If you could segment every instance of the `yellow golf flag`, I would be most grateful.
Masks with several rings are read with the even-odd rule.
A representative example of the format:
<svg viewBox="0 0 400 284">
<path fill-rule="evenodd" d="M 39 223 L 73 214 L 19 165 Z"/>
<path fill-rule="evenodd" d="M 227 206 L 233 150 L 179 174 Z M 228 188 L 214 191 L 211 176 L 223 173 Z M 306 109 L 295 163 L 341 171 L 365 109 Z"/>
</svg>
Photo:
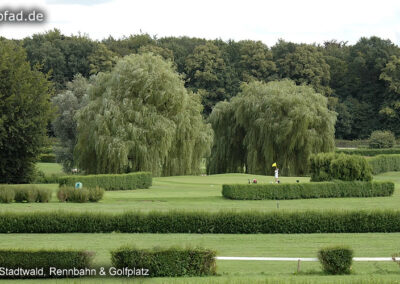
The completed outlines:
<svg viewBox="0 0 400 284">
<path fill-rule="evenodd" d="M 273 162 L 272 167 L 277 167 L 277 165 L 278 164 L 274 163 Z"/>
</svg>

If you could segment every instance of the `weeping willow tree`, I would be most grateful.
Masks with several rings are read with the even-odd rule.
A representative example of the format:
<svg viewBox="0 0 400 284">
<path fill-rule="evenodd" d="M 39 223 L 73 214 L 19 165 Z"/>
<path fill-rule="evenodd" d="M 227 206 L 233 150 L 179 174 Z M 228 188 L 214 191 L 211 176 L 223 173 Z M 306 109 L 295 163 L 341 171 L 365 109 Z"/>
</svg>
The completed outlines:
<svg viewBox="0 0 400 284">
<path fill-rule="evenodd" d="M 90 103 L 77 113 L 77 125 L 78 137 L 75 153 L 78 166 L 87 173 L 122 173 L 136 171 L 150 171 L 155 175 L 175 175 L 194 174 L 199 172 L 201 161 L 209 153 L 212 142 L 212 130 L 209 124 L 205 124 L 201 115 L 202 107 L 198 96 L 187 91 L 181 78 L 174 70 L 171 63 L 151 54 L 131 55 L 121 59 L 110 73 L 99 73 L 96 77 L 92 86 L 89 90 Z"/>
<path fill-rule="evenodd" d="M 208 173 L 241 172 L 245 168 L 247 173 L 262 174 L 271 174 L 271 164 L 277 162 L 281 172 L 285 175 L 302 175 L 308 171 L 308 158 L 313 153 L 330 151 L 334 149 L 334 127 L 336 120 L 336 113 L 331 111 L 327 107 L 327 98 L 317 93 L 309 86 L 298 86 L 291 80 L 282 80 L 284 81 L 266 83 L 258 82 L 253 82 L 243 85 L 241 92 L 229 102 L 222 102 L 217 104 L 209 118 L 215 134 L 213 147 L 207 168 Z"/>
</svg>

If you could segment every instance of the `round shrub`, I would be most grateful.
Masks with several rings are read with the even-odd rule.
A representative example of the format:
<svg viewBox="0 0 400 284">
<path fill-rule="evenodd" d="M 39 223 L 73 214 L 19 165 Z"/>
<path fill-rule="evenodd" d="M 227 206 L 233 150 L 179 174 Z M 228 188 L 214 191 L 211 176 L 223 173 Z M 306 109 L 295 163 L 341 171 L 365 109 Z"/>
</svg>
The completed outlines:
<svg viewBox="0 0 400 284">
<path fill-rule="evenodd" d="M 372 181 L 372 171 L 370 166 L 365 158 L 361 156 L 355 155 L 349 155 L 341 154 L 335 159 L 331 161 L 330 168 L 330 172 L 333 179 L 337 179 L 345 181 L 353 181 L 357 180 L 362 181 Z"/>
<path fill-rule="evenodd" d="M 338 247 L 329 247 L 321 249 L 318 253 L 318 258 L 322 266 L 324 272 L 331 274 L 350 274 L 351 266 L 352 265 L 353 251 L 349 248 L 336 246 Z"/>
<path fill-rule="evenodd" d="M 15 196 L 15 193 L 13 189 L 4 186 L 0 186 L 0 203 L 9 203 L 13 201 Z"/>
<path fill-rule="evenodd" d="M 369 141 L 369 148 L 391 148 L 394 146 L 395 142 L 395 138 L 394 134 L 390 131 L 386 130 L 387 131 L 378 131 L 380 130 L 372 132 Z"/>
<path fill-rule="evenodd" d="M 92 202 L 96 202 L 102 199 L 104 194 L 104 189 L 97 186 L 96 187 L 87 189 L 89 190 L 89 201 Z"/>
<path fill-rule="evenodd" d="M 372 172 L 371 167 L 363 156 L 355 155 L 348 155 L 343 153 L 339 154 L 333 153 L 320 153 L 310 157 L 310 169 L 311 181 L 314 182 L 338 180 L 349 181 L 372 181 Z"/>
<path fill-rule="evenodd" d="M 37 191 L 37 197 L 36 202 L 45 203 L 49 202 L 52 196 L 52 191 L 51 189 L 43 188 L 38 188 Z"/>
<path fill-rule="evenodd" d="M 58 193 L 57 191 L 57 196 L 60 202 L 75 202 L 82 203 L 90 201 L 91 202 L 96 202 L 103 198 L 104 193 L 104 189 L 98 187 L 90 188 L 86 188 L 76 189 L 73 187 L 64 185 L 60 187 Z"/>
<path fill-rule="evenodd" d="M 37 202 L 36 201 L 38 197 L 38 192 L 37 188 L 30 186 L 29 187 L 23 186 L 17 186 L 19 187 L 15 187 L 14 192 L 15 190 L 15 201 L 18 202 L 25 202 L 25 201 L 29 203 L 33 202 Z"/>
</svg>

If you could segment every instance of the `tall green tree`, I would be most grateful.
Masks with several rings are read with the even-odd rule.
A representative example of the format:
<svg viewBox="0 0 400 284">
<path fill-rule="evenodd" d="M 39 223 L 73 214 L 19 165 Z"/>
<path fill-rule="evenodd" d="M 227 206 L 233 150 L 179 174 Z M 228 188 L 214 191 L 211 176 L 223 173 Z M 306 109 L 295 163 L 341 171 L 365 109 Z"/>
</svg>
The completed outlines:
<svg viewBox="0 0 400 284">
<path fill-rule="evenodd" d="M 96 74 L 99 72 L 108 72 L 112 70 L 112 68 L 115 64 L 118 58 L 116 54 L 108 49 L 103 43 L 100 43 L 94 51 L 89 57 L 90 69 L 90 74 Z"/>
<path fill-rule="evenodd" d="M 215 133 L 214 143 L 208 166 L 208 173 L 222 173 L 245 168 L 248 173 L 261 174 L 271 174 L 271 164 L 276 162 L 284 175 L 299 175 L 307 173 L 309 156 L 313 153 L 330 151 L 334 149 L 334 127 L 336 120 L 336 113 L 327 108 L 327 98 L 315 92 L 311 86 L 298 86 L 291 80 L 282 80 L 284 81 L 264 83 L 255 81 L 242 86 L 242 91 L 228 103 L 224 102 L 218 103 L 215 107 L 209 118 Z"/>
<path fill-rule="evenodd" d="M 74 149 L 77 142 L 77 129 L 76 112 L 87 104 L 89 100 L 88 91 L 90 84 L 86 78 L 79 74 L 77 74 L 72 82 L 67 83 L 67 89 L 61 92 L 51 99 L 57 110 L 57 115 L 52 124 L 53 129 L 56 136 L 60 142 L 60 146 L 56 148 L 56 158 L 57 162 L 62 164 L 64 172 L 70 172 L 70 170 L 76 166 L 74 159 Z"/>
<path fill-rule="evenodd" d="M 34 177 L 34 164 L 37 160 L 42 145 L 46 136 L 46 125 L 51 118 L 50 97 L 50 93 L 51 85 L 46 76 L 37 70 L 31 68 L 26 56 L 25 50 L 20 46 L 10 41 L 4 40 L 0 40 L 0 183 L 29 183 Z"/>
<path fill-rule="evenodd" d="M 386 82 L 387 90 L 384 102 L 380 109 L 379 113 L 382 119 L 382 123 L 384 124 L 386 129 L 391 129 L 398 137 L 400 134 L 400 57 L 396 56 L 392 56 L 389 61 L 383 69 L 381 74 L 380 79 Z"/>
<path fill-rule="evenodd" d="M 40 65 L 44 73 L 50 73 L 50 78 L 54 83 L 57 90 L 64 89 L 66 83 L 72 80 L 75 74 L 79 73 L 88 78 L 90 74 L 90 62 L 89 57 L 96 49 L 97 43 L 93 41 L 84 35 L 72 36 L 69 37 L 64 35 L 58 30 L 54 29 L 42 34 L 35 34 L 31 37 L 28 37 L 23 40 L 23 45 L 27 52 L 28 59 L 32 66 L 36 65 Z"/>
<path fill-rule="evenodd" d="M 244 40 L 246 41 L 240 41 L 237 43 L 239 47 L 238 53 L 240 57 L 237 68 L 242 82 L 249 82 L 253 80 L 266 81 L 270 81 L 277 78 L 276 69 L 275 63 L 273 62 L 272 53 L 265 44 L 259 41 Z"/>
<path fill-rule="evenodd" d="M 186 79 L 187 85 L 192 91 L 199 92 L 202 96 L 202 101 L 204 108 L 204 112 L 208 115 L 211 111 L 214 105 L 218 102 L 230 98 L 225 89 L 226 77 L 226 64 L 222 56 L 222 52 L 214 43 L 209 42 L 205 44 L 198 46 L 194 49 L 193 54 L 187 57 L 186 62 L 186 71 L 187 77 Z"/>
<path fill-rule="evenodd" d="M 199 172 L 201 160 L 208 154 L 212 140 L 212 131 L 210 126 L 205 124 L 201 115 L 202 108 L 198 95 L 190 93 L 185 89 L 183 80 L 174 70 L 170 61 L 165 61 L 161 57 L 148 53 L 140 55 L 131 55 L 119 60 L 117 64 L 111 73 L 99 73 L 90 89 L 90 101 L 88 105 L 78 111 L 77 118 L 78 141 L 75 150 L 78 166 L 87 173 L 122 173 L 136 171 L 150 171 L 155 175 L 171 175 L 194 174 Z"/>
<path fill-rule="evenodd" d="M 279 74 L 281 78 L 288 78 L 299 84 L 305 84 L 310 85 L 319 93 L 329 96 L 332 91 L 329 86 L 330 78 L 330 66 L 326 63 L 324 55 L 316 46 L 303 44 L 299 45 L 285 42 L 281 40 L 272 48 L 274 58 Z"/>
</svg>

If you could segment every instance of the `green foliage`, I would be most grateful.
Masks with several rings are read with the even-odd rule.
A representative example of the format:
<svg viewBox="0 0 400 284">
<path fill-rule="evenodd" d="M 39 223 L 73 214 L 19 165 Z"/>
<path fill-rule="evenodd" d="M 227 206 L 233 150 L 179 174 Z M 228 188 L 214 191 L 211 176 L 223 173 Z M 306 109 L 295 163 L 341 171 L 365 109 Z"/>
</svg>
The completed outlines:
<svg viewBox="0 0 400 284">
<path fill-rule="evenodd" d="M 229 98 L 229 94 L 227 94 L 225 89 L 226 79 L 226 64 L 219 47 L 213 43 L 207 42 L 208 43 L 196 47 L 191 55 L 187 57 L 185 64 L 187 77 L 188 75 L 187 85 L 190 89 L 201 94 L 204 107 L 204 114 L 210 114 L 214 106 L 218 102 Z"/>
<path fill-rule="evenodd" d="M 318 250 L 318 258 L 321 264 L 324 271 L 329 274 L 351 274 L 351 269 L 353 254 L 353 250 L 347 247 L 338 246 L 334 247 L 329 247 Z"/>
<path fill-rule="evenodd" d="M 215 261 L 216 251 L 208 250 L 201 248 L 182 248 L 174 247 L 166 249 L 154 248 L 152 250 L 138 249 L 134 247 L 122 247 L 111 252 L 113 268 L 114 267 L 122 269 L 126 267 L 133 268 L 144 268 L 148 269 L 151 277 L 166 277 L 189 276 L 207 276 L 216 274 L 216 265 Z"/>
<path fill-rule="evenodd" d="M 346 181 L 353 181 L 357 180 L 364 181 L 371 181 L 372 179 L 371 167 L 369 165 L 366 159 L 363 157 L 355 155 L 351 155 L 339 154 L 336 158 L 331 161 L 330 168 L 330 176 L 335 179 Z"/>
<path fill-rule="evenodd" d="M 58 199 L 62 202 L 70 202 L 85 203 L 89 201 L 89 189 L 85 188 L 80 189 L 76 189 L 73 187 L 61 186 L 57 194 Z"/>
<path fill-rule="evenodd" d="M 104 193 L 104 189 L 103 189 L 99 187 L 93 187 L 77 189 L 71 186 L 67 186 L 63 185 L 59 189 L 57 193 L 57 196 L 60 202 L 71 202 L 84 203 L 89 201 L 92 202 L 97 202 L 103 198 Z"/>
<path fill-rule="evenodd" d="M 375 149 L 361 148 L 359 149 L 336 149 L 335 152 L 338 153 L 342 153 L 350 155 L 370 156 L 375 156 L 385 154 L 385 155 L 394 154 L 400 154 L 400 148 L 391 148 Z"/>
<path fill-rule="evenodd" d="M 90 268 L 92 265 L 94 253 L 81 250 L 30 250 L 26 249 L 22 250 L 10 249 L 0 249 L 0 266 L 9 269 L 30 269 L 43 268 L 44 272 L 46 278 L 51 277 L 50 272 L 50 267 L 55 267 L 58 269 L 81 269 Z M 12 278 L 24 278 L 21 276 L 9 277 Z"/>
<path fill-rule="evenodd" d="M 326 62 L 323 54 L 317 47 L 312 45 L 287 43 L 281 39 L 276 45 L 271 48 L 272 50 L 280 78 L 289 78 L 296 82 L 296 84 L 302 85 L 303 84 L 311 85 L 319 94 L 330 95 L 332 91 L 329 86 L 330 76 L 330 67 Z"/>
<path fill-rule="evenodd" d="M 369 147 L 374 149 L 379 148 L 377 149 L 384 148 L 392 148 L 395 144 L 395 138 L 394 134 L 390 131 L 381 131 L 377 130 L 372 132 L 369 141 Z"/>
<path fill-rule="evenodd" d="M 54 84 L 58 90 L 63 89 L 66 82 L 71 81 L 76 74 L 81 74 L 85 77 L 88 77 L 90 73 L 90 57 L 97 49 L 98 43 L 84 35 L 72 36 L 64 36 L 59 30 L 55 29 L 42 34 L 35 34 L 31 37 L 28 37 L 23 40 L 23 45 L 27 52 L 28 59 L 32 66 L 40 65 L 44 73 L 50 73 L 50 77 Z"/>
<path fill-rule="evenodd" d="M 0 212 L 0 233 L 103 233 L 110 232 L 133 233 L 162 233 L 229 234 L 298 234 L 321 233 L 358 233 L 381 232 L 391 233 L 400 232 L 400 211 L 396 210 L 342 211 L 344 210 L 328 211 L 307 211 L 291 212 L 285 211 L 259 212 L 255 211 L 241 212 L 224 211 L 213 213 L 202 211 L 179 211 L 142 213 L 138 212 L 126 212 L 118 214 L 93 213 L 87 212 L 82 213 L 57 211 L 58 212 L 28 212 L 24 213 L 6 212 Z"/>
<path fill-rule="evenodd" d="M 173 69 L 170 62 L 165 61 L 160 57 L 149 54 L 127 56 L 119 61 L 111 73 L 101 73 L 97 76 L 90 93 L 90 103 L 78 112 L 78 140 L 75 151 L 79 168 L 90 174 L 95 173 L 122 173 L 138 171 L 149 171 L 157 176 L 182 175 L 195 174 L 199 172 L 202 159 L 208 154 L 212 138 L 212 132 L 210 126 L 205 124 L 201 115 L 201 106 L 196 95 L 187 92 L 180 77 Z"/>
<path fill-rule="evenodd" d="M 67 83 L 67 89 L 61 92 L 51 99 L 57 110 L 57 117 L 53 120 L 52 125 L 55 134 L 61 143 L 55 149 L 57 162 L 62 163 L 64 172 L 70 172 L 76 165 L 73 154 L 77 138 L 77 123 L 75 115 L 78 110 L 87 105 L 89 98 L 87 93 L 90 86 L 90 83 L 85 78 L 78 74 L 74 78 L 72 82 Z"/>
<path fill-rule="evenodd" d="M 0 203 L 11 203 L 15 198 L 15 191 L 11 188 L 7 186 L 3 185 L 0 185 Z"/>
<path fill-rule="evenodd" d="M 149 188 L 152 184 L 152 177 L 151 173 L 147 172 L 136 172 L 138 173 L 122 174 L 115 174 L 93 175 L 80 176 L 76 175 L 60 177 L 59 180 L 59 185 L 75 186 L 75 182 L 81 182 L 83 185 L 83 187 L 89 187 L 93 188 L 98 187 L 104 188 L 106 190 L 128 190 L 140 188 Z"/>
<path fill-rule="evenodd" d="M 7 203 L 11 202 L 14 200 L 17 202 L 33 202 L 48 203 L 51 198 L 52 194 L 52 190 L 50 189 L 29 185 L 2 185 L 0 188 L 0 202 Z"/>
<path fill-rule="evenodd" d="M 365 197 L 388 196 L 393 195 L 394 189 L 394 182 L 354 182 L 331 182 L 309 183 L 285 184 L 224 184 L 222 187 L 222 194 L 225 198 L 241 200 L 253 200 L 276 199 L 280 200 L 285 199 L 296 199 L 319 198 L 331 198 L 336 197 L 340 198 L 347 197 Z"/>
<path fill-rule="evenodd" d="M 0 153 L 0 183 L 28 183 L 34 179 L 34 165 L 44 143 L 46 135 L 46 127 L 51 115 L 50 105 L 49 101 L 50 97 L 50 84 L 47 80 L 46 76 L 37 70 L 31 68 L 29 64 L 26 60 L 26 53 L 19 45 L 6 40 L 0 40 Z"/>
<path fill-rule="evenodd" d="M 90 72 L 90 74 L 96 74 L 99 72 L 110 72 L 115 64 L 118 58 L 116 54 L 111 51 L 102 43 L 100 43 L 96 48 L 94 52 L 89 56 Z"/>
<path fill-rule="evenodd" d="M 395 171 L 400 171 L 400 154 L 394 154 L 390 155 L 378 155 L 367 160 L 372 169 L 372 172 L 374 175 L 386 172 Z"/>
<path fill-rule="evenodd" d="M 59 183 L 60 178 L 63 178 L 64 176 L 65 175 L 57 174 L 45 175 L 45 172 L 38 170 L 35 179 L 32 183 L 37 184 L 50 184 Z"/>
<path fill-rule="evenodd" d="M 254 82 L 242 85 L 242 92 L 230 101 L 217 104 L 209 118 L 215 133 L 214 144 L 208 166 L 208 173 L 221 173 L 246 168 L 246 172 L 258 174 L 268 174 L 272 172 L 271 164 L 277 162 L 283 175 L 303 175 L 308 172 L 308 160 L 310 155 L 317 152 L 334 150 L 334 125 L 337 115 L 327 109 L 327 99 L 314 91 L 310 86 L 296 86 L 294 82 L 287 80 L 278 82 L 271 82 L 267 84 L 260 82 Z"/>
<path fill-rule="evenodd" d="M 39 161 L 37 162 L 51 163 L 55 163 L 56 158 L 55 154 L 40 154 L 39 157 Z"/>
<path fill-rule="evenodd" d="M 364 157 L 356 155 L 351 155 L 331 153 L 318 153 L 320 154 L 310 156 L 310 167 L 311 181 L 317 182 L 324 181 L 336 180 L 351 181 L 368 181 L 372 180 L 372 176 L 371 169 L 367 161 Z"/>
</svg>

